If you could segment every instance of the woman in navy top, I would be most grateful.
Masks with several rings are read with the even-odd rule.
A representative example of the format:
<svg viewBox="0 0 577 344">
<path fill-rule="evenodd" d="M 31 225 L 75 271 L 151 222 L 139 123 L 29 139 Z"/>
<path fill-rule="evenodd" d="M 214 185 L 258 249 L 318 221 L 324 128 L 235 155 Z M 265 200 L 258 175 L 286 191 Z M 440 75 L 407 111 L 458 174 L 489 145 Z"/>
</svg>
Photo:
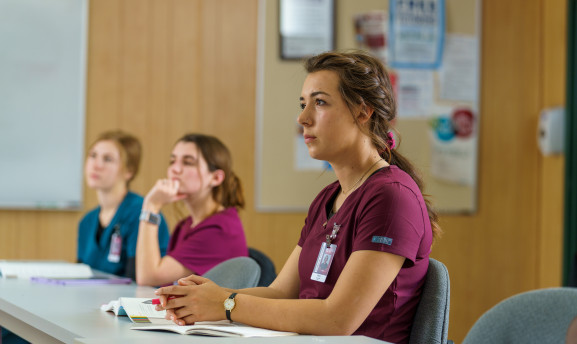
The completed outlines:
<svg viewBox="0 0 577 344">
<path fill-rule="evenodd" d="M 202 277 L 190 276 L 179 281 L 179 285 L 161 288 L 156 293 L 161 296 L 161 307 L 179 324 L 189 324 L 197 321 L 229 319 L 258 327 L 316 335 L 362 335 L 397 343 L 407 343 L 428 267 L 428 259 L 434 234 L 440 231 L 436 222 L 437 216 L 422 194 L 422 183 L 413 167 L 395 148 L 391 124 L 396 114 L 395 102 L 389 78 L 383 65 L 378 59 L 361 52 L 340 53 L 328 52 L 308 59 L 304 64 L 308 73 L 300 97 L 301 113 L 298 118 L 310 156 L 330 163 L 338 179 L 320 192 L 311 205 L 297 245 L 276 279 L 269 287 L 238 290 L 225 289 Z M 168 299 L 171 294 L 179 297 Z"/>
<path fill-rule="evenodd" d="M 86 159 L 85 168 L 85 176 L 87 185 L 96 191 L 99 206 L 88 212 L 79 223 L 77 261 L 90 265 L 94 269 L 121 276 L 125 276 L 135 279 L 135 260 L 140 211 L 143 201 L 141 196 L 129 191 L 129 184 L 137 174 L 141 156 L 141 145 L 137 138 L 121 131 L 113 131 L 102 133 L 91 146 Z M 161 254 L 165 254 L 168 243 L 169 236 L 167 224 L 163 219 L 158 234 L 158 241 Z"/>
</svg>

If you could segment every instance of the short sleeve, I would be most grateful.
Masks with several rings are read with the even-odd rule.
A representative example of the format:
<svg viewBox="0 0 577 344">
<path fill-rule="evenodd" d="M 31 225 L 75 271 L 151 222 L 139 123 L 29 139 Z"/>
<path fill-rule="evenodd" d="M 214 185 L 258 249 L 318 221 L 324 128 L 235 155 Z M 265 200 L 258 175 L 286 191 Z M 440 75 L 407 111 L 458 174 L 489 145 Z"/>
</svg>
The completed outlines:
<svg viewBox="0 0 577 344">
<path fill-rule="evenodd" d="M 132 258 L 136 256 L 136 249 L 138 234 L 138 230 L 139 222 L 138 218 L 133 216 L 130 220 L 126 225 L 129 229 L 125 238 L 123 239 L 126 244 L 126 253 L 128 258 Z"/>
<path fill-rule="evenodd" d="M 310 227 L 308 225 L 308 217 L 309 219 L 308 215 L 306 219 L 305 217 L 305 223 L 301 231 L 300 237 L 298 242 L 298 246 L 302 247 L 303 246 L 310 231 Z"/>
<path fill-rule="evenodd" d="M 89 231 L 89 224 L 92 211 L 84 216 L 79 223 L 78 227 L 77 244 L 77 261 L 80 262 L 84 261 L 83 252 L 87 251 L 88 236 L 86 232 Z"/>
<path fill-rule="evenodd" d="M 373 250 L 392 253 L 404 257 L 415 263 L 426 225 L 424 215 L 422 199 L 410 189 L 400 183 L 390 183 L 383 186 L 366 199 L 366 203 L 361 206 L 363 210 L 358 219 L 353 247 L 353 251 L 362 250 Z"/>
</svg>

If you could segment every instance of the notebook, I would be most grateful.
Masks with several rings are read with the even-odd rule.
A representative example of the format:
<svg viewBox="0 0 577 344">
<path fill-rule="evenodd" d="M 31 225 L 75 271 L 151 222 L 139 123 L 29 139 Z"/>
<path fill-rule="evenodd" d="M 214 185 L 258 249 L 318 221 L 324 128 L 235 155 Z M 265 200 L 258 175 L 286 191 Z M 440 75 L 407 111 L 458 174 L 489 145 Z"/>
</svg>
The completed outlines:
<svg viewBox="0 0 577 344">
<path fill-rule="evenodd" d="M 289 336 L 298 335 L 298 333 L 290 332 L 277 331 L 249 326 L 241 323 L 222 320 L 224 321 L 206 322 L 197 322 L 193 325 L 180 326 L 175 324 L 167 325 L 153 325 L 133 326 L 131 330 L 160 331 L 168 331 L 178 333 L 184 335 L 198 335 L 224 337 L 268 337 Z"/>
</svg>

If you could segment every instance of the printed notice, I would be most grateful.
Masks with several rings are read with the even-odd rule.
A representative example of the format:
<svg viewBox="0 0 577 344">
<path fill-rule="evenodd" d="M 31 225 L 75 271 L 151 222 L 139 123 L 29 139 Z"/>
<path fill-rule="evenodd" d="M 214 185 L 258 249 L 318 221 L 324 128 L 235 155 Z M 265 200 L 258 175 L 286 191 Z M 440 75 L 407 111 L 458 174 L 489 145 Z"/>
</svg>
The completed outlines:
<svg viewBox="0 0 577 344">
<path fill-rule="evenodd" d="M 478 93 L 478 58 L 479 54 L 478 47 L 478 39 L 473 36 L 452 34 L 446 36 L 445 48 L 442 65 L 439 71 L 440 89 L 440 99 L 470 102 L 477 103 Z"/>
</svg>

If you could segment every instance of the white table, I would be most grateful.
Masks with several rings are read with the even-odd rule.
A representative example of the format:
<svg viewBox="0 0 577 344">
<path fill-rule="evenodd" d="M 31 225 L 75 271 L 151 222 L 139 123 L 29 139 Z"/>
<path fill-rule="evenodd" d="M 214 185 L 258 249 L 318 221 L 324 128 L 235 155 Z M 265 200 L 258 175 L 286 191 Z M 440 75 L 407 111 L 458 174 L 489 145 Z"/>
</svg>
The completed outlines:
<svg viewBox="0 0 577 344">
<path fill-rule="evenodd" d="M 295 336 L 267 338 L 261 337 L 241 338 L 208 337 L 173 334 L 172 338 L 132 338 L 127 338 L 110 340 L 96 339 L 78 339 L 73 343 L 84 344 L 99 344 L 103 343 L 110 344 L 155 344 L 162 343 L 179 344 L 183 343 L 192 344 L 279 344 L 388 344 L 386 342 L 363 336 Z"/>
<path fill-rule="evenodd" d="M 133 323 L 126 317 L 116 317 L 110 312 L 104 312 L 99 309 L 100 305 L 107 303 L 120 297 L 154 297 L 153 288 L 133 285 L 107 285 L 63 286 L 33 283 L 27 280 L 13 279 L 0 279 L 0 325 L 12 331 L 25 339 L 34 343 L 82 343 L 86 344 L 99 343 L 136 343 L 140 344 L 165 342 L 176 343 L 263 343 L 304 343 L 367 344 L 384 342 L 362 336 L 299 336 L 268 338 L 230 338 L 181 335 L 173 333 L 129 330 Z"/>
</svg>

